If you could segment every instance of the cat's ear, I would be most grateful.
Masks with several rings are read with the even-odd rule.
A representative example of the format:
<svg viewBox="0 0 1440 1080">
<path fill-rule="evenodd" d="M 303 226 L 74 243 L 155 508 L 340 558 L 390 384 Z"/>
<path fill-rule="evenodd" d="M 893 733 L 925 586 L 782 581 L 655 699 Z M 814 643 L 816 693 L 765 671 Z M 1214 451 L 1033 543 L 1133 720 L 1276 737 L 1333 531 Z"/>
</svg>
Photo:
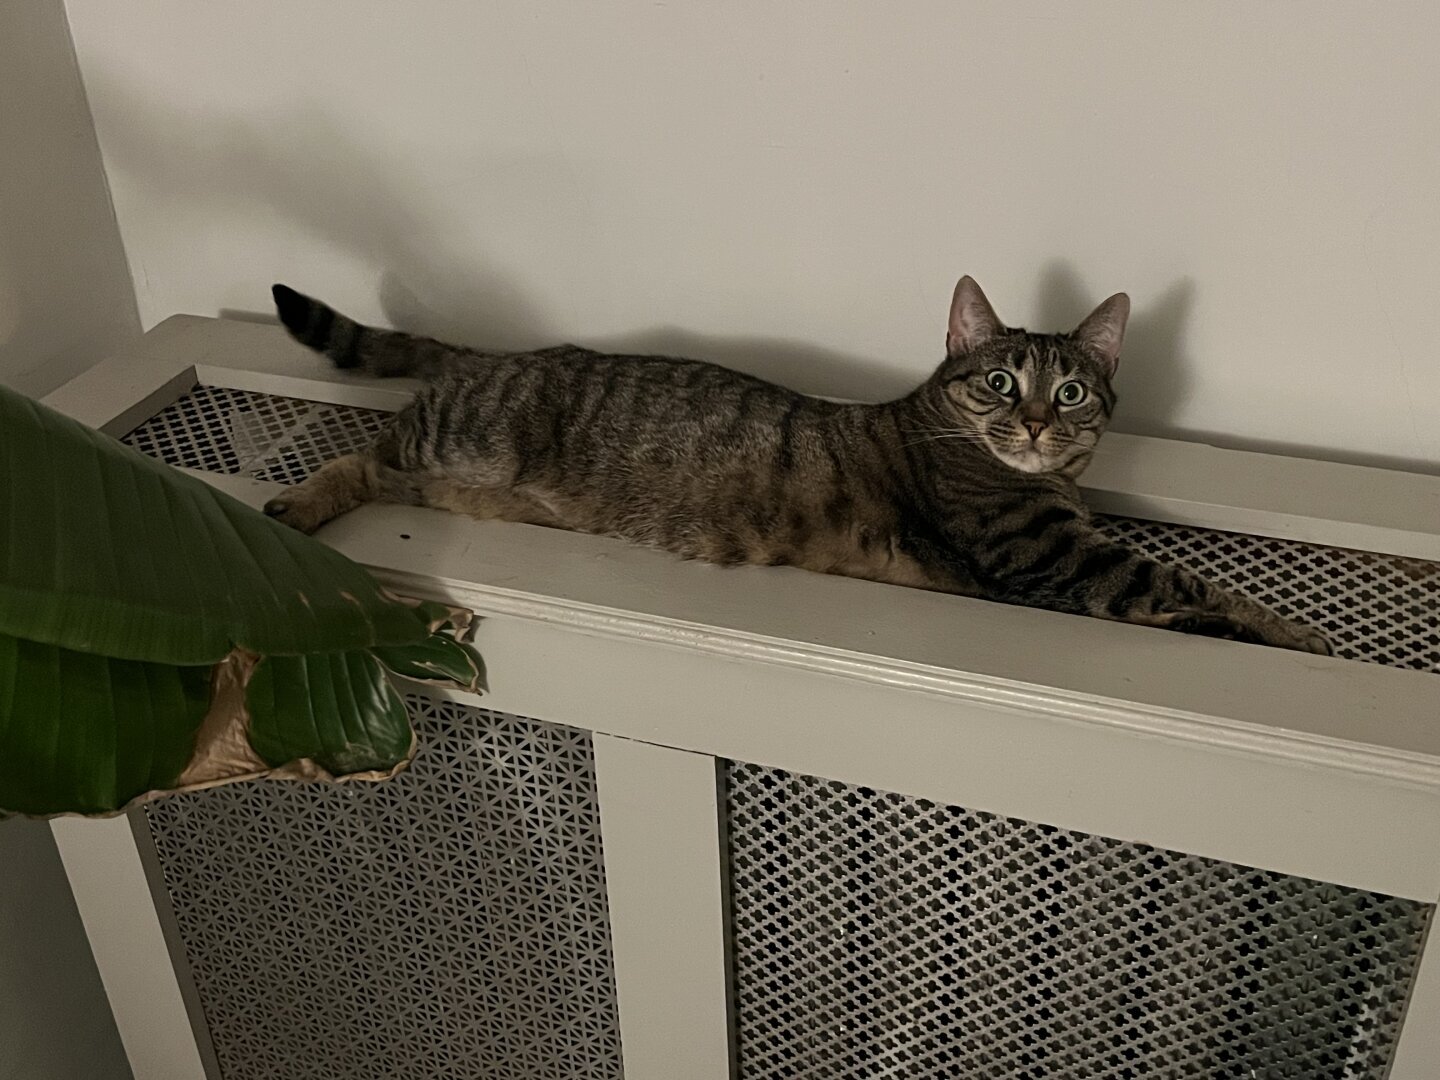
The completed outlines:
<svg viewBox="0 0 1440 1080">
<path fill-rule="evenodd" d="M 947 338 L 947 355 L 953 356 L 970 351 L 991 338 L 1003 333 L 1005 329 L 976 281 L 968 275 L 961 278 L 955 289 L 950 310 Z"/>
<path fill-rule="evenodd" d="M 1073 332 L 1072 338 L 1086 346 L 1108 366 L 1108 375 L 1113 375 L 1117 367 L 1126 326 L 1130 311 L 1130 302 L 1127 294 L 1117 293 L 1100 304 Z"/>
</svg>

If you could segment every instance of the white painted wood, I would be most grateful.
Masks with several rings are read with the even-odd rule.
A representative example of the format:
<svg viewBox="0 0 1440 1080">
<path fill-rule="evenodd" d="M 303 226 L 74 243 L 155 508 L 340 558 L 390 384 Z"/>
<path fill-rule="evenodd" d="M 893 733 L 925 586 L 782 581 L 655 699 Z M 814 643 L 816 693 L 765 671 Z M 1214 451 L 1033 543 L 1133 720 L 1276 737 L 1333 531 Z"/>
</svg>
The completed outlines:
<svg viewBox="0 0 1440 1080">
<path fill-rule="evenodd" d="M 624 1070 L 627 1080 L 727 1080 L 731 1076 L 728 974 L 716 761 L 706 756 L 597 733 L 594 750 Z"/>
<path fill-rule="evenodd" d="M 1373 777 L 1097 727 L 783 666 L 708 657 L 694 650 L 598 637 L 538 622 L 491 618 L 481 624 L 476 638 L 493 676 L 488 706 L 667 745 L 1022 819 L 1416 899 L 1429 900 L 1440 891 L 1440 869 L 1413 852 L 1440 849 L 1440 801 L 1433 790 L 1375 781 Z M 617 671 L 628 673 L 622 687 L 614 679 Z"/>
<path fill-rule="evenodd" d="M 190 390 L 195 384 L 194 366 L 183 359 L 183 349 L 173 348 L 176 327 L 167 323 L 151 332 L 134 349 L 101 362 L 44 398 L 44 404 L 109 435 L 121 436 Z"/>
<path fill-rule="evenodd" d="M 479 611 L 561 623 L 583 630 L 715 653 L 731 659 L 765 661 L 1019 710 L 1035 710 L 1072 720 L 1375 774 L 1388 779 L 1434 785 L 1440 778 L 1440 680 L 1424 673 L 1158 632 L 1144 628 L 784 568 L 716 568 L 604 538 L 503 522 L 475 522 L 441 511 L 377 504 L 360 508 L 325 527 L 318 536 L 403 587 L 459 590 Z M 281 487 L 276 484 L 196 473 L 215 486 L 257 507 Z"/>
<path fill-rule="evenodd" d="M 404 406 L 413 396 L 416 384 L 407 379 L 336 382 L 300 374 L 261 372 L 202 364 L 195 369 L 197 380 L 204 385 L 267 393 L 369 409 L 393 412 Z"/>
<path fill-rule="evenodd" d="M 152 834 L 148 817 L 141 807 L 126 814 L 138 855 L 150 889 L 150 894 L 180 992 L 186 1008 L 191 1030 L 207 1076 L 211 1080 L 223 1080 L 221 1068 L 205 1014 L 203 1001 L 189 964 L 185 941 L 166 885 L 163 864 Z"/>
<path fill-rule="evenodd" d="M 1221 448 L 1198 443 L 1111 433 L 1103 437 L 1093 463 L 1081 479 L 1088 503 L 1101 512 L 1440 561 L 1440 477 Z"/>
<path fill-rule="evenodd" d="M 94 821 L 64 818 L 51 821 L 53 832 L 135 1080 L 207 1080 L 203 1062 L 130 824 L 124 817 Z"/>
<path fill-rule="evenodd" d="M 1440 1075 L 1440 935 L 1432 924 L 1407 1008 L 1403 1026 L 1388 1080 L 1433 1080 Z M 1430 849 L 1429 855 L 1433 860 L 1436 849 Z"/>
</svg>

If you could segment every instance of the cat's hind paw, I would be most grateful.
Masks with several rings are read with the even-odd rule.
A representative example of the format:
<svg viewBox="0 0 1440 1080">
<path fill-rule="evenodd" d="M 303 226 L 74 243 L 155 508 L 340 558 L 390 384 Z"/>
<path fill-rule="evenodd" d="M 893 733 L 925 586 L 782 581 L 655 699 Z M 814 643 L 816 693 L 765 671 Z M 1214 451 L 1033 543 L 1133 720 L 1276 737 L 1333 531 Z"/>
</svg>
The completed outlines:
<svg viewBox="0 0 1440 1080">
<path fill-rule="evenodd" d="M 293 498 L 293 492 L 272 499 L 265 503 L 263 510 L 264 514 L 291 528 L 306 534 L 312 533 L 324 522 L 316 519 L 316 515 L 308 512 L 304 501 Z"/>
</svg>

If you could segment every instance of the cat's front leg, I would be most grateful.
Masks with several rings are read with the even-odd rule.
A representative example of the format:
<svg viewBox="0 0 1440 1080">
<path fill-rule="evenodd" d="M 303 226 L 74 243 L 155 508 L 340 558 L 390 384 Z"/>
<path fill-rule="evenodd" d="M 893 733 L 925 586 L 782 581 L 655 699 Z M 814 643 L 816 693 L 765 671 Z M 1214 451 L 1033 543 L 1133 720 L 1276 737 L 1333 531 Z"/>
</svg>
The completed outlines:
<svg viewBox="0 0 1440 1080">
<path fill-rule="evenodd" d="M 1221 587 L 1188 570 L 1155 561 L 1113 541 L 1092 529 L 1080 514 L 1052 509 L 1047 524 L 992 539 L 976 562 L 976 579 L 987 593 L 1006 602 L 1056 608 L 1097 617 L 1326 655 L 1333 653 L 1327 638 L 1313 628 L 1286 618 L 1249 598 Z"/>
<path fill-rule="evenodd" d="M 1226 594 L 1231 613 L 1184 609 L 1157 615 L 1152 624 L 1187 633 L 1224 638 L 1325 655 L 1333 655 L 1333 650 L 1327 638 L 1312 627 L 1286 618 L 1237 594 Z M 1150 619 L 1142 614 L 1138 614 L 1127 621 L 1150 623 Z M 1233 608 L 1253 608 L 1253 611 L 1234 611 Z"/>
</svg>

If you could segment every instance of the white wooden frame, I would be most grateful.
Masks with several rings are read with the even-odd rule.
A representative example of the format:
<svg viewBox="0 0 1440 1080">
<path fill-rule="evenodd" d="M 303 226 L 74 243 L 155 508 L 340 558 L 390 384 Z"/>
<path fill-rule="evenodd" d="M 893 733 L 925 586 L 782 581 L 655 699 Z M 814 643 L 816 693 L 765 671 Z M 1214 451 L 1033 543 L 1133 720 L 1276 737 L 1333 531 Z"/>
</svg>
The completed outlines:
<svg viewBox="0 0 1440 1080">
<path fill-rule="evenodd" d="M 715 759 L 733 758 L 1434 903 L 1440 896 L 1440 679 L 1433 675 L 1220 642 L 779 568 L 720 570 L 599 538 L 394 506 L 368 506 L 329 525 L 320 536 L 404 592 L 449 597 L 483 616 L 477 639 L 496 684 L 487 706 L 594 730 L 627 1080 L 719 1080 L 730 1075 Z M 1085 480 L 1090 499 L 1104 511 L 1440 560 L 1440 478 L 1111 434 Z M 165 901 L 155 905 L 128 824 L 56 821 L 55 831 L 135 1073 L 149 1080 L 196 1080 L 210 1051 L 186 1011 L 187 973 L 173 964 L 164 933 Z M 401 406 L 414 386 L 340 374 L 271 326 L 178 316 L 49 397 L 47 403 L 100 429 L 122 434 L 198 383 L 381 408 Z M 1440 948 L 1426 950 L 1392 1074 L 1396 1080 L 1440 1077 Z M 256 506 L 276 485 L 207 474 L 209 482 Z"/>
</svg>

